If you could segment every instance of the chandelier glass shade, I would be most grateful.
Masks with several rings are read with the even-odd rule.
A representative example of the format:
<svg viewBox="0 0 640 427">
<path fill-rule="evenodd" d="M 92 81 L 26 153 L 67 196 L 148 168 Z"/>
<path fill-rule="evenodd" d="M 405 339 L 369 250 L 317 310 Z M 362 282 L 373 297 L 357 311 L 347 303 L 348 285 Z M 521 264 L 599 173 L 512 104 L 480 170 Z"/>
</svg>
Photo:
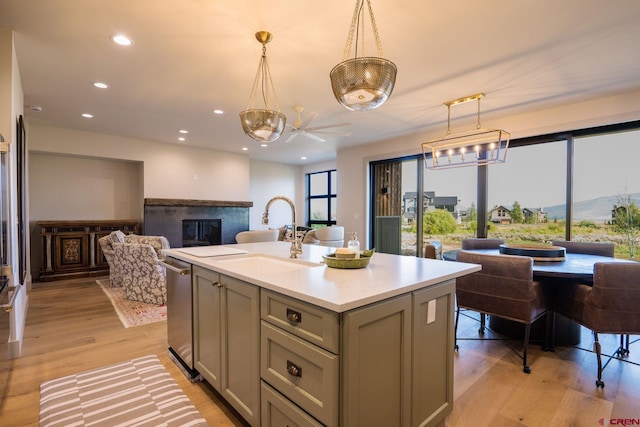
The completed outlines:
<svg viewBox="0 0 640 427">
<path fill-rule="evenodd" d="M 334 95 L 340 104 L 353 111 L 365 111 L 377 108 L 387 100 L 393 90 L 397 68 L 393 63 L 383 58 L 371 57 L 360 57 L 344 61 L 334 67 L 330 74 Z"/>
<path fill-rule="evenodd" d="M 397 68 L 394 63 L 384 58 L 376 24 L 371 5 L 370 0 L 362 0 L 357 0 L 343 56 L 343 61 L 334 67 L 329 74 L 334 95 L 340 104 L 352 111 L 366 111 L 374 109 L 381 105 L 388 99 L 392 92 L 395 84 Z M 367 5 L 372 29 L 379 57 L 363 56 L 358 57 L 358 40 L 362 40 L 361 53 L 364 53 L 364 29 L 365 21 L 362 17 L 364 10 L 365 1 Z M 354 58 L 349 59 L 353 44 L 354 34 L 356 38 Z"/>
<path fill-rule="evenodd" d="M 277 111 L 262 109 L 251 109 L 240 112 L 242 126 L 245 133 L 254 140 L 262 142 L 270 142 L 274 141 L 280 137 L 284 130 L 286 122 L 286 116 Z"/>
<path fill-rule="evenodd" d="M 266 54 L 266 44 L 272 40 L 272 34 L 263 30 L 255 34 L 256 39 L 263 45 L 262 54 L 252 88 L 249 103 L 246 110 L 240 112 L 241 125 L 246 135 L 255 140 L 261 142 L 272 142 L 278 139 L 284 131 L 286 123 L 286 116 L 280 112 L 270 71 Z M 260 84 L 263 103 L 265 108 L 254 108 L 258 90 Z M 272 97 L 276 110 L 271 108 Z"/>
<path fill-rule="evenodd" d="M 480 124 L 480 99 L 484 96 L 483 92 L 478 94 L 443 103 L 448 107 L 448 128 L 445 136 L 421 144 L 423 153 L 425 167 L 432 170 L 497 163 L 505 163 L 510 139 L 510 133 L 500 129 L 490 129 L 482 128 Z M 452 133 L 450 125 L 450 110 L 452 106 L 471 101 L 477 100 L 478 104 L 477 123 L 476 129 Z"/>
</svg>

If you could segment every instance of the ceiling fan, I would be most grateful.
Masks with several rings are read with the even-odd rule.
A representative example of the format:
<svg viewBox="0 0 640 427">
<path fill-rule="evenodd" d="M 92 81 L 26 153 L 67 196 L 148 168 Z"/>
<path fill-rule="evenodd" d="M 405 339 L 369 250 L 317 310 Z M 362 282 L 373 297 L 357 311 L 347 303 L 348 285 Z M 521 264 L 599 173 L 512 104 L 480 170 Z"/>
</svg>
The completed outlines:
<svg viewBox="0 0 640 427">
<path fill-rule="evenodd" d="M 293 124 L 286 124 L 290 130 L 291 134 L 284 143 L 289 143 L 300 134 L 304 135 L 319 142 L 323 142 L 326 140 L 315 134 L 322 134 L 342 136 L 350 136 L 351 132 L 332 130 L 328 130 L 332 128 L 352 125 L 348 122 L 314 127 L 309 127 L 312 121 L 317 118 L 318 114 L 314 112 L 309 113 L 303 121 L 301 114 L 304 110 L 304 107 L 300 106 L 295 106 L 294 109 L 297 113 L 297 117 Z"/>
</svg>

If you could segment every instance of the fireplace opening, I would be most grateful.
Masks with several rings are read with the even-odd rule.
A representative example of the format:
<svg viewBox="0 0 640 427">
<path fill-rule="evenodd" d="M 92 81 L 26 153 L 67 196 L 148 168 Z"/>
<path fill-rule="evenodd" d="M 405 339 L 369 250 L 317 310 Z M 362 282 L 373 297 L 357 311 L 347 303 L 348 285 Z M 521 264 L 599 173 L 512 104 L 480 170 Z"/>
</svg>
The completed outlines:
<svg viewBox="0 0 640 427">
<path fill-rule="evenodd" d="M 182 246 L 184 247 L 220 245 L 222 233 L 221 227 L 222 223 L 222 219 L 186 219 L 182 221 Z"/>
</svg>

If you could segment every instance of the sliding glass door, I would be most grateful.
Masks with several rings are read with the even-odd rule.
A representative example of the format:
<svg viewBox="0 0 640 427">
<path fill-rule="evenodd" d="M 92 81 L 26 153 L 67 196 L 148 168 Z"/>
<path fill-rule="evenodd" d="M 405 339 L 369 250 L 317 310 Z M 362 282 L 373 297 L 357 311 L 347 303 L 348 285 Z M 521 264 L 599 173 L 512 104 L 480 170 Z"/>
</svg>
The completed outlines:
<svg viewBox="0 0 640 427">
<path fill-rule="evenodd" d="M 466 237 L 472 237 L 476 235 L 477 221 L 477 167 L 462 167 L 458 168 L 437 170 L 424 169 L 423 180 L 423 244 L 428 244 L 433 241 L 439 241 L 444 250 L 459 249 L 461 240 Z M 419 158 L 418 163 L 423 167 L 423 162 Z"/>
<path fill-rule="evenodd" d="M 460 248 L 460 239 L 476 235 L 476 206 L 477 172 L 476 168 L 463 168 L 433 171 L 425 169 L 422 155 L 409 158 L 386 161 L 373 164 L 371 170 L 372 201 L 374 246 L 379 252 L 418 256 L 423 256 L 425 245 L 435 241 L 439 242 L 444 250 Z"/>
<path fill-rule="evenodd" d="M 443 251 L 460 248 L 461 240 L 469 236 L 501 238 L 507 243 L 532 243 L 547 244 L 554 240 L 607 241 L 616 243 L 616 257 L 635 259 L 640 248 L 640 176 L 637 165 L 640 154 L 640 122 L 534 137 L 512 141 L 504 164 L 437 170 L 425 169 L 422 155 L 371 163 L 371 229 L 375 247 L 385 252 L 422 256 L 424 246 L 433 241 L 441 242 Z"/>
</svg>

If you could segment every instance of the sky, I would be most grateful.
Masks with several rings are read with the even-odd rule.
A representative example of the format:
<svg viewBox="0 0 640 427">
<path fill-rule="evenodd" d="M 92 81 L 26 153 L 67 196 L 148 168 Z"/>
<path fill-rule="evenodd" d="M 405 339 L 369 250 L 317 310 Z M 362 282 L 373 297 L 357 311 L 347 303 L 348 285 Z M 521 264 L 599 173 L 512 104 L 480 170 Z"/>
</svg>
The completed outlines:
<svg viewBox="0 0 640 427">
<path fill-rule="evenodd" d="M 517 200 L 522 207 L 536 208 L 564 204 L 566 199 L 566 143 L 562 141 L 509 149 L 505 163 L 488 165 L 489 187 L 489 206 L 502 205 L 509 207 Z M 640 131 L 630 131 L 585 138 L 576 138 L 574 157 L 575 164 L 574 185 L 574 201 L 581 201 L 603 196 L 617 196 L 627 194 L 640 193 Z M 462 207 L 467 209 L 476 198 L 476 167 L 464 167 L 462 168 L 435 170 L 425 170 L 425 191 L 435 191 L 437 196 L 457 196 Z M 403 167 L 403 185 L 408 187 L 416 181 L 417 173 L 413 164 Z M 416 191 L 414 187 L 402 191 Z"/>
</svg>

